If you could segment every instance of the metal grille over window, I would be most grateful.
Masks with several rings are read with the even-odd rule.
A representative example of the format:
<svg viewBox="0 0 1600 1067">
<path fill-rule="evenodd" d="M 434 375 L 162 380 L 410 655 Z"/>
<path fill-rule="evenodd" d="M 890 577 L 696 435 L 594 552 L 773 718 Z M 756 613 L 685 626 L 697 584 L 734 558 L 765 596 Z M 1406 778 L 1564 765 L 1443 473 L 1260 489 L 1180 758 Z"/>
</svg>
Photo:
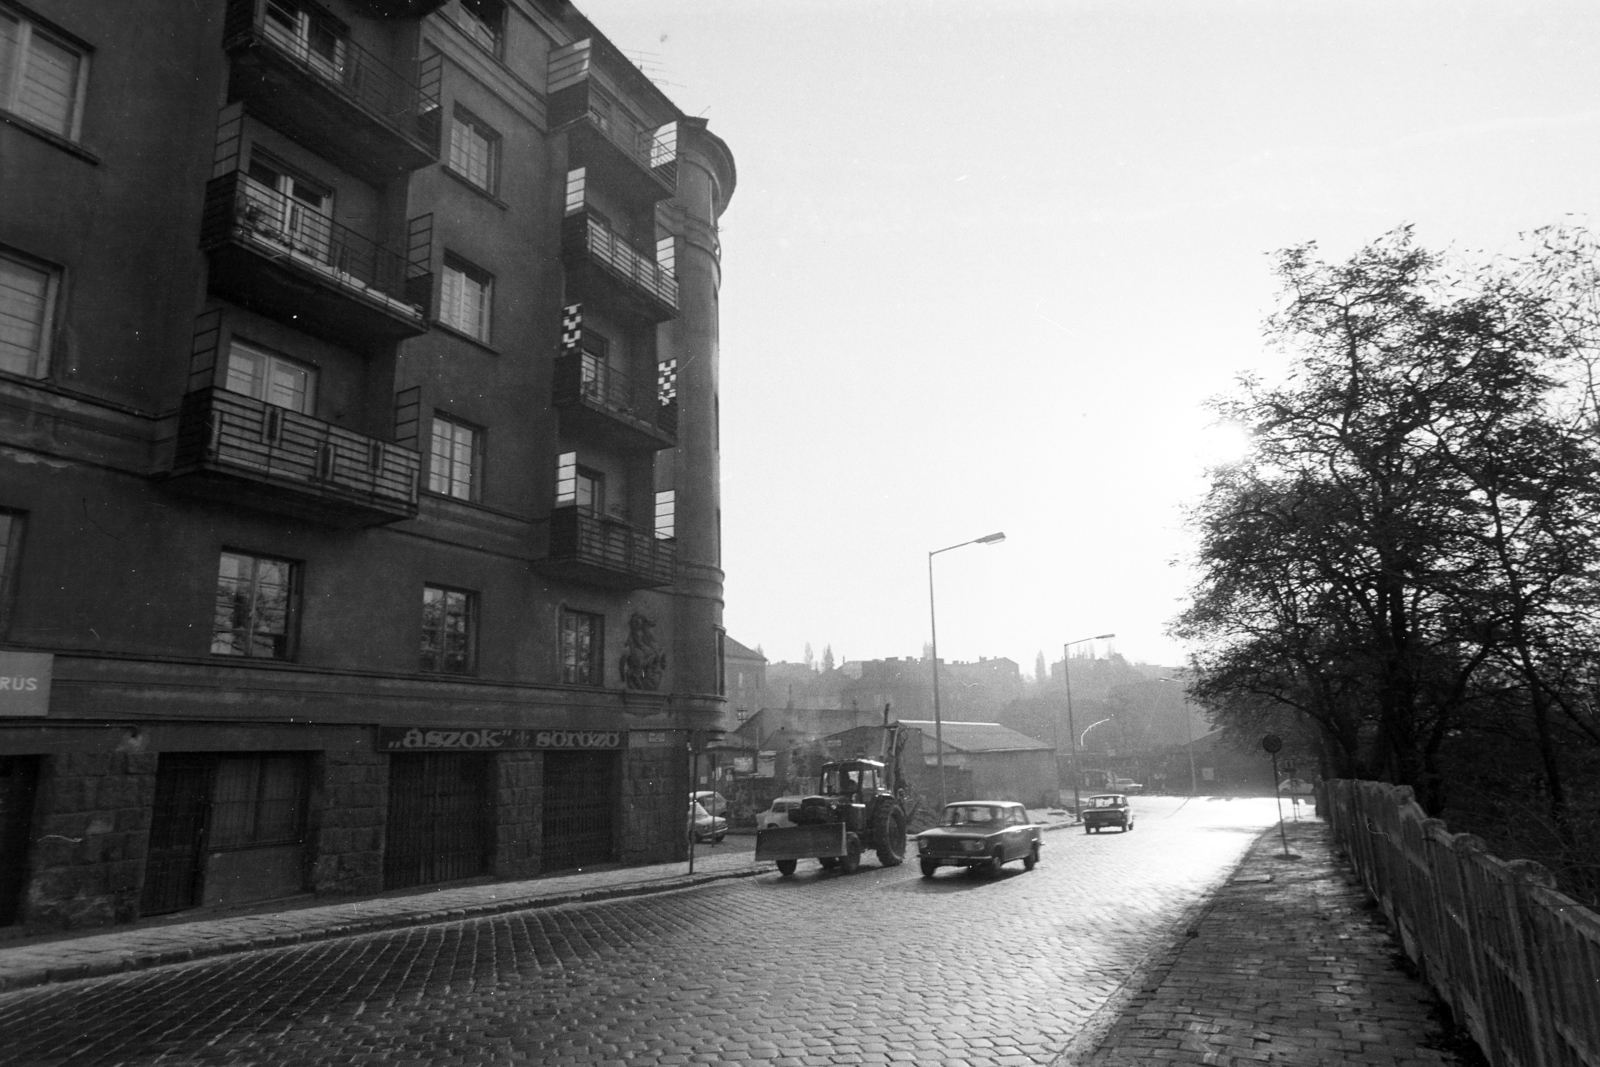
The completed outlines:
<svg viewBox="0 0 1600 1067">
<path fill-rule="evenodd" d="M 426 671 L 463 674 L 471 671 L 473 595 L 463 591 L 427 586 L 424 592 L 421 668 Z"/>
<path fill-rule="evenodd" d="M 296 589 L 297 566 L 291 562 L 224 551 L 220 558 L 211 650 L 215 654 L 286 660 L 291 655 Z"/>
</svg>

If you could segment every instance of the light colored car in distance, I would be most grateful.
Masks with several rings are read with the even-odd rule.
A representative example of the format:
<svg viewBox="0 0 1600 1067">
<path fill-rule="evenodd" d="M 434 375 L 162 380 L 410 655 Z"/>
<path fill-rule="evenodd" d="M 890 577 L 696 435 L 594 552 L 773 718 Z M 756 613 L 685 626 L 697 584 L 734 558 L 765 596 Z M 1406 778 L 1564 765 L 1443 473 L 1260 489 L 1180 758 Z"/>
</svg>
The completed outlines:
<svg viewBox="0 0 1600 1067">
<path fill-rule="evenodd" d="M 759 813 L 757 817 L 757 829 L 785 828 L 794 825 L 790 813 L 799 808 L 804 798 L 798 795 L 788 795 L 775 798 L 769 808 Z"/>
<path fill-rule="evenodd" d="M 940 866 L 958 866 L 976 869 L 989 874 L 998 874 L 1006 862 L 1021 859 L 1026 870 L 1032 871 L 1039 861 L 1042 842 L 1041 827 L 1032 822 L 1024 805 L 1009 801 L 979 800 L 946 804 L 940 824 L 916 835 L 923 878 L 932 878 Z"/>
<path fill-rule="evenodd" d="M 691 801 L 689 814 L 692 821 L 694 838 L 699 841 L 721 842 L 727 833 L 727 820 L 720 816 L 714 816 L 699 802 Z"/>
<path fill-rule="evenodd" d="M 728 813 L 728 803 L 721 793 L 708 790 L 703 790 L 690 793 L 691 801 L 698 803 L 704 807 L 711 815 L 725 817 Z"/>
<path fill-rule="evenodd" d="M 1116 778 L 1111 781 L 1110 792 L 1125 795 L 1134 795 L 1141 794 L 1144 789 L 1144 785 L 1131 779 L 1121 778 Z"/>
</svg>

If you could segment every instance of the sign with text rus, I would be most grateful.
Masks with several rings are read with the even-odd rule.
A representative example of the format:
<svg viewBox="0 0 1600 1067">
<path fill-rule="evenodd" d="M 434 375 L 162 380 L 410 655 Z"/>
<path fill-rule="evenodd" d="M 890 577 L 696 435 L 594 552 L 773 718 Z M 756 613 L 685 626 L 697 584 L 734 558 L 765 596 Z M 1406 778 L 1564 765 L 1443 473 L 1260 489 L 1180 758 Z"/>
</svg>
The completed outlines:
<svg viewBox="0 0 1600 1067">
<path fill-rule="evenodd" d="M 0 651 L 0 717 L 46 716 L 48 712 L 53 665 L 53 654 L 43 653 Z"/>
<path fill-rule="evenodd" d="M 625 747 L 627 731 L 534 729 L 379 727 L 378 752 L 458 751 L 505 751 L 559 749 L 615 749 Z"/>
</svg>

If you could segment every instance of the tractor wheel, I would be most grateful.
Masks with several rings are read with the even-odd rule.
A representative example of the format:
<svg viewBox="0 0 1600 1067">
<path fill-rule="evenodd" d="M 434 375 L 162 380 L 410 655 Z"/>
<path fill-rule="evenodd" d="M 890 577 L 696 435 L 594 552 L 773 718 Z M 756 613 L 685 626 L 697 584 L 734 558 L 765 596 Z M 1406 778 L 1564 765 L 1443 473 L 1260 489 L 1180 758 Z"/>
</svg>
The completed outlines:
<svg viewBox="0 0 1600 1067">
<path fill-rule="evenodd" d="M 839 869 L 843 874 L 852 874 L 859 870 L 861 853 L 861 845 L 858 835 L 852 833 L 847 836 L 847 855 L 838 859 Z"/>
<path fill-rule="evenodd" d="M 839 865 L 841 860 L 837 857 L 821 857 L 818 862 L 824 870 L 835 870 Z"/>
<path fill-rule="evenodd" d="M 792 859 L 774 861 L 781 876 L 787 877 L 793 875 L 796 869 L 796 865 L 797 861 Z"/>
<path fill-rule="evenodd" d="M 1037 866 L 1040 856 L 1040 851 L 1039 846 L 1036 842 L 1032 847 L 1029 853 L 1024 859 L 1024 866 L 1025 870 L 1032 871 Z"/>
<path fill-rule="evenodd" d="M 922 859 L 921 864 L 922 878 L 933 878 L 939 866 L 937 861 L 929 859 Z"/>
<path fill-rule="evenodd" d="M 883 803 L 873 828 L 876 841 L 876 855 L 881 865 L 886 868 L 898 866 L 903 862 L 906 849 L 906 827 L 904 815 L 896 805 Z"/>
</svg>

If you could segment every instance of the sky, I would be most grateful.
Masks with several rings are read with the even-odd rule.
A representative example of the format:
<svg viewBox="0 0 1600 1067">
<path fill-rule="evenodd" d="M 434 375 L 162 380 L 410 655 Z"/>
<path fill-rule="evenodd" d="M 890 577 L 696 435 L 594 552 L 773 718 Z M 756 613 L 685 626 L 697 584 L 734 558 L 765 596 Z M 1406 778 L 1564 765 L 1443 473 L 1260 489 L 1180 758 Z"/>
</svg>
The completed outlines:
<svg viewBox="0 0 1600 1067">
<path fill-rule="evenodd" d="M 947 661 L 1007 656 L 1031 674 L 1038 651 L 1058 660 L 1063 643 L 1109 631 L 1117 638 L 1078 648 L 1175 666 L 1186 653 L 1166 632 L 1194 580 L 1183 510 L 1205 491 L 1208 467 L 1239 455 L 1245 439 L 1206 408 L 1246 371 L 1275 378 L 1287 358 L 1264 340 L 1263 321 L 1278 300 L 1271 253 L 1312 240 L 1335 261 L 1403 223 L 1427 246 L 1481 256 L 1515 249 L 1520 233 L 1556 222 L 1591 224 L 1600 181 L 1600 4 L 1206 0 L 579 0 L 579 7 L 688 113 L 706 117 L 735 155 L 739 184 L 722 222 L 721 383 L 725 623 L 731 636 L 779 661 L 831 647 L 838 660 L 920 655 L 930 636 L 928 552 L 1003 530 L 1004 543 L 963 547 L 934 557 L 939 656 Z"/>
</svg>

